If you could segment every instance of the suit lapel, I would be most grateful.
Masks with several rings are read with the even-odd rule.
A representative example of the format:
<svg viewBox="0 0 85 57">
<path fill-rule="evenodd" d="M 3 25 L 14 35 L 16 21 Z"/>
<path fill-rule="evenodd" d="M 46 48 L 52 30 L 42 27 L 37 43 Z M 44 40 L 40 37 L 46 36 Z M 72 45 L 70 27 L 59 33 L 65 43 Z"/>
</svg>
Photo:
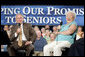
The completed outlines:
<svg viewBox="0 0 85 57">
<path fill-rule="evenodd" d="M 17 31 L 17 30 L 19 27 L 17 23 L 14 27 L 15 30 L 13 31 Z"/>
<path fill-rule="evenodd" d="M 25 23 L 23 23 L 23 28 L 24 34 L 27 40 L 27 34 L 28 30 L 27 32 L 27 27 Z"/>
</svg>

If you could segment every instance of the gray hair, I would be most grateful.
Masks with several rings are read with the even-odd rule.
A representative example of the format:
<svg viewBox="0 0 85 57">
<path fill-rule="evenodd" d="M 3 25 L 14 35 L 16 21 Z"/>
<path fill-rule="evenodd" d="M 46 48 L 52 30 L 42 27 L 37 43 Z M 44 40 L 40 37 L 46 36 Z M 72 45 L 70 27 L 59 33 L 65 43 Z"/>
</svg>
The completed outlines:
<svg viewBox="0 0 85 57">
<path fill-rule="evenodd" d="M 75 20 L 76 17 L 76 13 L 72 11 L 68 11 L 66 14 L 66 17 L 70 12 Z"/>
</svg>

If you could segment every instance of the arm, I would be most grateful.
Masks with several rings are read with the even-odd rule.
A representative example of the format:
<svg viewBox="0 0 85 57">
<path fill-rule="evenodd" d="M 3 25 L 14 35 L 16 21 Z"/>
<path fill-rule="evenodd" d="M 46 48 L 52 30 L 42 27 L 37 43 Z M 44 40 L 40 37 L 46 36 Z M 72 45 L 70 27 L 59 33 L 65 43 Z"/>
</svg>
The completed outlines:
<svg viewBox="0 0 85 57">
<path fill-rule="evenodd" d="M 77 28 L 75 24 L 72 24 L 69 28 L 68 30 L 62 32 L 58 32 L 58 34 L 69 35 L 74 33 Z"/>
<path fill-rule="evenodd" d="M 11 29 L 10 40 L 11 41 L 15 41 L 13 40 L 17 39 L 18 35 L 19 34 L 17 34 L 15 29 L 16 29 L 14 25 Z"/>
</svg>

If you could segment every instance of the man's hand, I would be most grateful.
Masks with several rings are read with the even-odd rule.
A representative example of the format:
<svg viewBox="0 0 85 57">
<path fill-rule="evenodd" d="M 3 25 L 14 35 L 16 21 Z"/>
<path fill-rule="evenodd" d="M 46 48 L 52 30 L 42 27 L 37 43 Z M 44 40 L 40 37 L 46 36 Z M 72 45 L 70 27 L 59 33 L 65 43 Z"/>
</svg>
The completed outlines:
<svg viewBox="0 0 85 57">
<path fill-rule="evenodd" d="M 27 41 L 25 44 L 25 45 L 29 45 L 33 43 L 31 41 Z"/>
<path fill-rule="evenodd" d="M 17 34 L 21 32 L 21 30 L 22 29 L 18 28 L 16 34 L 17 32 Z"/>
</svg>

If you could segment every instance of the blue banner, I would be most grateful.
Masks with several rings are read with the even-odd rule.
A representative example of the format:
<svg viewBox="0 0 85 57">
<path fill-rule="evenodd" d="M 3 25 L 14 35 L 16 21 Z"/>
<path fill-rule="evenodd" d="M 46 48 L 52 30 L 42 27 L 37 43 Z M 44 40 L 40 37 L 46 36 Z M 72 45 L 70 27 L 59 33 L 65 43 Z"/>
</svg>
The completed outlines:
<svg viewBox="0 0 85 57">
<path fill-rule="evenodd" d="M 40 5 L 21 5 L 9 6 L 11 5 L 7 6 L 3 5 L 5 6 L 1 6 L 1 25 L 11 25 L 16 24 L 15 18 L 16 14 L 21 13 L 24 17 L 24 22 L 27 23 L 31 23 L 33 25 L 41 25 L 39 26 L 44 25 L 59 25 L 62 20 L 63 24 L 66 24 L 66 16 L 65 15 L 67 11 L 72 11 L 76 13 L 76 15 L 77 15 L 75 20 L 79 26 L 84 26 L 84 6 L 54 6 Z"/>
</svg>

